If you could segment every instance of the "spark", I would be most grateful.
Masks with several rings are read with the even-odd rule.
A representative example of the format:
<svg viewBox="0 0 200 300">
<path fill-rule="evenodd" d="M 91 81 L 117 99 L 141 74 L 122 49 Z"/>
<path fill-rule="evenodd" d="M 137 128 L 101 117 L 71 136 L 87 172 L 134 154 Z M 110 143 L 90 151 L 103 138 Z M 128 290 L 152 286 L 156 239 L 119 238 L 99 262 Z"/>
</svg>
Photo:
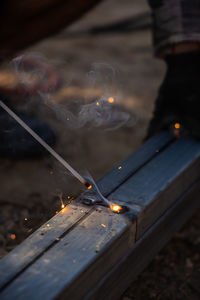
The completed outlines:
<svg viewBox="0 0 200 300">
<path fill-rule="evenodd" d="M 61 209 L 65 208 L 65 205 L 62 199 L 63 194 L 61 192 L 59 196 L 61 204 Z"/>
<path fill-rule="evenodd" d="M 109 97 L 108 100 L 109 103 L 114 103 L 114 101 L 115 101 L 113 97 Z"/>
<path fill-rule="evenodd" d="M 91 183 L 88 187 L 89 191 L 92 187 Z"/>
<path fill-rule="evenodd" d="M 118 168 L 119 170 L 122 169 L 122 166 L 119 166 Z"/>
<path fill-rule="evenodd" d="M 102 223 L 101 226 L 105 228 L 108 227 L 106 225 Z"/>
<path fill-rule="evenodd" d="M 27 221 L 29 219 L 26 218 L 23 220 Z"/>
<path fill-rule="evenodd" d="M 11 234 L 10 237 L 12 240 L 16 239 L 16 235 L 15 234 Z"/>
<path fill-rule="evenodd" d="M 175 129 L 180 129 L 181 126 L 180 123 L 175 123 L 174 125 Z"/>
<path fill-rule="evenodd" d="M 122 210 L 122 207 L 116 204 L 114 204 L 110 206 L 111 210 L 118 213 Z"/>
</svg>

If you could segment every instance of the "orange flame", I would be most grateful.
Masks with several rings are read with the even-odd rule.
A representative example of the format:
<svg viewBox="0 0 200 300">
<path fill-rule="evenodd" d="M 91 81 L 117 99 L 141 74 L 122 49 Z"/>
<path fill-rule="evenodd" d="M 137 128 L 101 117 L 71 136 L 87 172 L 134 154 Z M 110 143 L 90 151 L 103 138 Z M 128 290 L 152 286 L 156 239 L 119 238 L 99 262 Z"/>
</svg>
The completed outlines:
<svg viewBox="0 0 200 300">
<path fill-rule="evenodd" d="M 175 129 L 180 129 L 181 126 L 180 123 L 175 123 L 174 125 Z"/>
<path fill-rule="evenodd" d="M 109 97 L 108 100 L 109 103 L 114 103 L 114 98 L 113 97 Z"/>
<path fill-rule="evenodd" d="M 63 202 L 62 198 L 63 194 L 61 192 L 59 196 L 61 204 L 61 209 L 65 208 L 64 202 Z"/>
<path fill-rule="evenodd" d="M 89 185 L 87 188 L 90 190 L 92 187 L 92 185 Z"/>
<path fill-rule="evenodd" d="M 11 234 L 10 236 L 12 240 L 16 239 L 16 235 L 15 234 Z"/>
<path fill-rule="evenodd" d="M 111 210 L 115 212 L 119 212 L 118 213 L 122 210 L 122 207 L 120 205 L 114 204 L 110 206 Z"/>
</svg>

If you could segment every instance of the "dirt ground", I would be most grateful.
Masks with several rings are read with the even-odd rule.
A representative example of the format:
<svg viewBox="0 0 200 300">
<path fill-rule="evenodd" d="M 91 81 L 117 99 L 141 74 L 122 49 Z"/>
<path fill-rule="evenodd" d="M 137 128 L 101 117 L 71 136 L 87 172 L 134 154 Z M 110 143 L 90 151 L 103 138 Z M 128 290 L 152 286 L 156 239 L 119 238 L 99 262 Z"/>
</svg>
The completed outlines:
<svg viewBox="0 0 200 300">
<path fill-rule="evenodd" d="M 118 163 L 141 145 L 151 116 L 158 88 L 163 78 L 165 67 L 163 62 L 154 58 L 152 52 L 150 27 L 149 29 L 118 33 L 88 34 L 88 29 L 95 26 L 107 24 L 149 12 L 149 8 L 144 0 L 106 0 L 69 28 L 51 38 L 47 39 L 28 49 L 24 53 L 38 57 L 44 57 L 57 71 L 62 80 L 60 87 L 51 95 L 43 94 L 39 96 L 27 98 L 23 109 L 36 111 L 40 118 L 46 119 L 56 131 L 58 138 L 56 149 L 66 160 L 83 173 L 87 170 L 96 181 Z M 80 184 L 65 172 L 55 160 L 49 156 L 42 159 L 28 160 L 16 160 L 0 159 L 0 180 L 1 184 L 0 205 L 0 258 L 6 254 L 60 209 L 60 196 L 62 192 L 64 204 L 71 197 L 77 195 L 81 190 Z M 160 253 L 124 294 L 123 300 L 134 299 L 200 299 L 199 279 L 200 271 L 200 228 L 199 213 L 197 213 Z M 106 117 L 99 112 L 97 102 L 101 104 L 103 100 L 114 96 L 114 103 L 107 105 L 109 113 Z M 83 114 L 76 119 L 70 114 L 69 119 L 63 112 L 79 108 Z M 119 117 L 118 128 L 116 128 L 116 121 Z"/>
</svg>

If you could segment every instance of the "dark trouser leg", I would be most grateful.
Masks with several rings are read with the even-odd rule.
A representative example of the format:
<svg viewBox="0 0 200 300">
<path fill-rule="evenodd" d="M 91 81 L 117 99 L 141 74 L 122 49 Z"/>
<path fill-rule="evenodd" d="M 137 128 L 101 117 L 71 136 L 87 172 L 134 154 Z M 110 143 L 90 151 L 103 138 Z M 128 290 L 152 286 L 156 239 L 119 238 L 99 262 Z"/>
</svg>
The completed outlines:
<svg viewBox="0 0 200 300">
<path fill-rule="evenodd" d="M 153 39 L 154 47 L 156 55 L 160 55 L 163 49 L 171 45 L 183 42 L 200 42 L 200 0 L 148 0 L 149 4 L 152 8 L 153 26 Z"/>
<path fill-rule="evenodd" d="M 200 49 L 200 16 L 200 0 L 148 0 L 152 8 L 153 20 L 153 39 L 155 50 L 155 54 L 164 58 L 167 65 L 167 71 L 159 92 L 155 107 L 153 119 L 151 120 L 147 135 L 148 137 L 163 129 L 174 128 L 176 124 L 180 124 L 183 131 L 199 138 L 200 138 Z"/>
</svg>

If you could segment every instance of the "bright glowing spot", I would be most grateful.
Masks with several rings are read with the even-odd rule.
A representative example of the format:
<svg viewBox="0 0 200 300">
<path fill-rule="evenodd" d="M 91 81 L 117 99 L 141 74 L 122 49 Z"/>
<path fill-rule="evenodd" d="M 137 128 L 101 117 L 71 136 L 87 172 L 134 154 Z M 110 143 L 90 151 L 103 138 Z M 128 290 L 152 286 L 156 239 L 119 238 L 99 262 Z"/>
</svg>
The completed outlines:
<svg viewBox="0 0 200 300">
<path fill-rule="evenodd" d="M 67 120 L 70 120 L 68 117 Z"/>
<path fill-rule="evenodd" d="M 122 207 L 116 204 L 114 204 L 110 206 L 111 210 L 113 210 L 115 212 L 120 212 L 122 209 Z"/>
<path fill-rule="evenodd" d="M 119 166 L 118 168 L 119 170 L 122 169 L 122 166 Z"/>
<path fill-rule="evenodd" d="M 175 129 L 180 129 L 181 126 L 180 123 L 175 123 L 174 125 Z"/>
<path fill-rule="evenodd" d="M 108 100 L 109 103 L 114 103 L 114 101 L 115 101 L 113 97 L 109 97 Z"/>
<path fill-rule="evenodd" d="M 58 214 L 58 211 L 56 211 L 56 214 Z"/>
<path fill-rule="evenodd" d="M 26 218 L 23 220 L 27 221 L 29 219 Z"/>
<path fill-rule="evenodd" d="M 99 106 L 99 102 L 97 100 L 96 105 Z"/>
<path fill-rule="evenodd" d="M 89 191 L 92 187 L 92 185 L 89 185 L 88 187 Z"/>
<path fill-rule="evenodd" d="M 106 225 L 105 224 L 101 224 L 102 227 L 106 228 Z"/>
<path fill-rule="evenodd" d="M 63 194 L 61 192 L 59 196 L 61 204 L 61 208 L 62 210 L 65 206 L 64 203 L 62 199 Z"/>
<path fill-rule="evenodd" d="M 11 234 L 10 237 L 12 240 L 16 239 L 16 235 L 15 234 Z"/>
<path fill-rule="evenodd" d="M 50 224 L 47 224 L 47 227 L 50 227 Z"/>
</svg>

